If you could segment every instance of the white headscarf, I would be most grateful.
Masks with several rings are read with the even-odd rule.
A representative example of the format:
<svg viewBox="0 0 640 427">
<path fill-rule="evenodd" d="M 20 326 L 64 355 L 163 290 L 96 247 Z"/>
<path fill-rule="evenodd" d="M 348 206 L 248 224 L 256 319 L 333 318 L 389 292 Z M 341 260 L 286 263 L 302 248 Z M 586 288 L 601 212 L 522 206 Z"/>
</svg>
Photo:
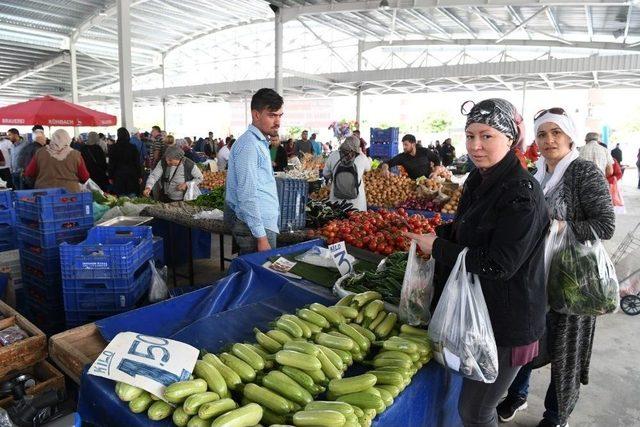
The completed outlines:
<svg viewBox="0 0 640 427">
<path fill-rule="evenodd" d="M 72 150 L 70 146 L 71 138 L 67 131 L 63 129 L 58 129 L 52 134 L 50 144 L 46 146 L 46 148 L 50 155 L 54 158 L 61 161 L 65 160 L 67 156 Z"/>
<path fill-rule="evenodd" d="M 571 163 L 579 157 L 576 145 L 578 138 L 576 128 L 572 119 L 566 115 L 554 114 L 548 112 L 539 117 L 534 124 L 535 129 L 534 134 L 537 135 L 538 130 L 541 125 L 547 123 L 554 123 L 572 140 L 572 150 L 557 164 L 551 177 L 546 183 L 542 191 L 546 195 L 560 183 L 566 170 Z M 534 177 L 540 183 L 543 181 L 547 168 L 546 160 L 542 155 L 536 163 L 537 171 Z"/>
</svg>

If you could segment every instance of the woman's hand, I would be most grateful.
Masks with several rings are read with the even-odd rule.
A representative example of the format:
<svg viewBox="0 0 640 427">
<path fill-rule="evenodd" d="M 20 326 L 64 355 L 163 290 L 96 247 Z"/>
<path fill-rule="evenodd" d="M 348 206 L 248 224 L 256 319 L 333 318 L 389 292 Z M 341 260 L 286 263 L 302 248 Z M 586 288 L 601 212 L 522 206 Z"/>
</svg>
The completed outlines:
<svg viewBox="0 0 640 427">
<path fill-rule="evenodd" d="M 416 240 L 418 247 L 427 255 L 431 255 L 433 250 L 433 244 L 437 237 L 434 233 L 428 234 L 403 233 L 404 236 L 411 239 Z"/>
<path fill-rule="evenodd" d="M 144 197 L 149 197 L 149 196 L 151 193 L 152 189 L 148 187 L 144 189 L 143 194 Z"/>
<path fill-rule="evenodd" d="M 187 190 L 187 186 L 188 186 L 186 182 L 185 183 L 179 184 L 177 187 L 178 190 L 181 191 L 185 191 Z"/>
</svg>

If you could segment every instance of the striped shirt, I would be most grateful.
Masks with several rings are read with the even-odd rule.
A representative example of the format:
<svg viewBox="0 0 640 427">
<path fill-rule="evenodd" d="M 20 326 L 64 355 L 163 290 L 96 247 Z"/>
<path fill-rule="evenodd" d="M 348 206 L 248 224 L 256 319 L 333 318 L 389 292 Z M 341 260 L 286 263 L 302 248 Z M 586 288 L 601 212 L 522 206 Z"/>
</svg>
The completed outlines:
<svg viewBox="0 0 640 427">
<path fill-rule="evenodd" d="M 602 147 L 597 141 L 591 141 L 586 143 L 587 144 L 580 149 L 580 157 L 585 160 L 592 161 L 605 176 L 606 174 L 605 170 L 608 165 L 613 165 L 613 160 L 611 155 L 606 148 Z"/>
<path fill-rule="evenodd" d="M 278 233 L 279 202 L 277 195 L 277 189 L 270 158 L 269 143 L 262 132 L 253 125 L 249 125 L 247 131 L 233 144 L 227 166 L 226 191 L 225 201 L 228 206 L 242 222 L 246 223 L 254 237 L 258 238 L 266 235 L 266 229 Z"/>
</svg>

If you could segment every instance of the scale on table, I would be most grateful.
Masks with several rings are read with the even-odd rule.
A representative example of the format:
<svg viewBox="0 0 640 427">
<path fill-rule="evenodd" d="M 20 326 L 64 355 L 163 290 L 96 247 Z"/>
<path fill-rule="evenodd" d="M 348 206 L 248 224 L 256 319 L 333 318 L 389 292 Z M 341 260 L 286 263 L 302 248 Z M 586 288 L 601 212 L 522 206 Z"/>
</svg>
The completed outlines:
<svg viewBox="0 0 640 427">
<path fill-rule="evenodd" d="M 143 225 L 149 222 L 154 219 L 153 217 L 141 216 L 118 216 L 96 225 L 99 226 L 138 226 Z"/>
</svg>

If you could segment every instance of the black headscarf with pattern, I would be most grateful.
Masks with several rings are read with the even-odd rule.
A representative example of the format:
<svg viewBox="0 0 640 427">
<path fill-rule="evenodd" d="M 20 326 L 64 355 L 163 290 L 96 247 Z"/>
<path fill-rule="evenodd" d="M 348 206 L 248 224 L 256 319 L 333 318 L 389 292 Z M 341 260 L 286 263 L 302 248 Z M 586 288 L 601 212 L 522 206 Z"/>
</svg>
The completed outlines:
<svg viewBox="0 0 640 427">
<path fill-rule="evenodd" d="M 468 113 L 465 128 L 474 123 L 480 123 L 485 124 L 499 131 L 513 141 L 512 148 L 520 148 L 524 141 L 524 126 L 522 118 L 514 105 L 508 101 L 500 98 L 490 98 L 482 101 L 474 105 Z"/>
</svg>

